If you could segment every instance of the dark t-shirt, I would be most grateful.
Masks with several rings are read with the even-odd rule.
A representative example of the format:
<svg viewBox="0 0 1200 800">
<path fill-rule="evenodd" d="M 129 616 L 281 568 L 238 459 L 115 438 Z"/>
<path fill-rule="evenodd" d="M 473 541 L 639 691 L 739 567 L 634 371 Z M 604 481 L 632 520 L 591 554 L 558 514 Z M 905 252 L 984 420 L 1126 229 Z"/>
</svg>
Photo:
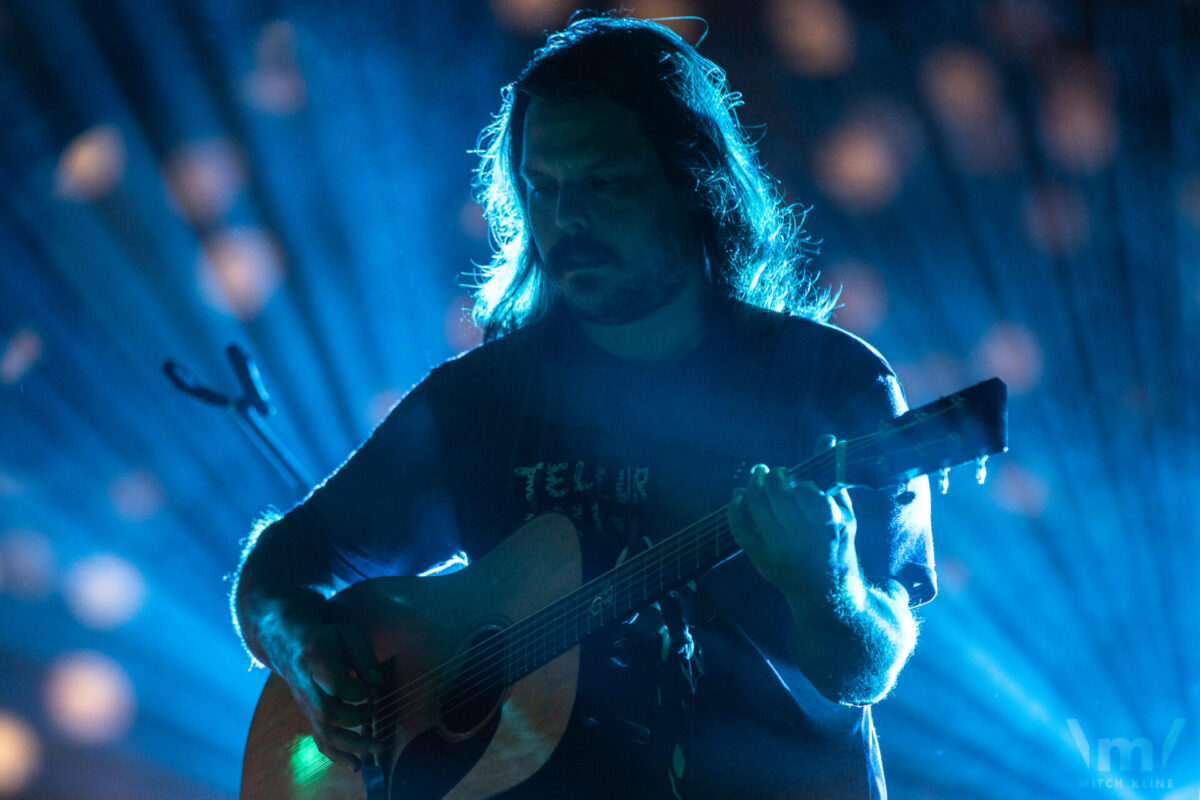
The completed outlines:
<svg viewBox="0 0 1200 800">
<path fill-rule="evenodd" d="M 376 576 L 418 573 L 460 551 L 476 560 L 528 519 L 553 510 L 569 515 L 579 529 L 586 578 L 612 567 L 622 552 L 662 539 L 723 505 L 754 463 L 791 465 L 806 459 L 821 433 L 850 437 L 904 410 L 899 386 L 886 362 L 865 343 L 833 327 L 713 298 L 708 309 L 705 338 L 692 354 L 664 363 L 627 363 L 594 346 L 562 312 L 440 366 L 412 391 L 342 467 L 284 520 L 298 542 L 326 557 L 340 585 Z M 725 564 L 622 628 L 619 654 L 611 640 L 585 641 L 573 724 L 546 768 L 506 796 L 767 798 L 880 796 L 883 780 L 868 709 L 845 707 L 822 698 L 789 660 L 791 617 L 782 595 L 759 576 L 745 557 Z M 854 490 L 859 561 L 868 580 L 883 587 L 891 577 L 904 584 L 914 605 L 930 600 L 936 590 L 924 479 L 901 505 L 902 486 L 879 492 Z"/>
</svg>

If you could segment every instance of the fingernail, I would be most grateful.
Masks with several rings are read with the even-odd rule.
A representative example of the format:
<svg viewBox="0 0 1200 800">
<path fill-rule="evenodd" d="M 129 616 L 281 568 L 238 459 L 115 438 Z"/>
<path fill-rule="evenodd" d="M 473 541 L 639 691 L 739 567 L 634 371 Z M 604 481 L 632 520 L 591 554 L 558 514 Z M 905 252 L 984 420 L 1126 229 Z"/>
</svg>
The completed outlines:
<svg viewBox="0 0 1200 800">
<path fill-rule="evenodd" d="M 751 470 L 752 474 L 763 475 L 767 474 L 770 471 L 766 464 L 761 463 L 754 466 Z"/>
</svg>

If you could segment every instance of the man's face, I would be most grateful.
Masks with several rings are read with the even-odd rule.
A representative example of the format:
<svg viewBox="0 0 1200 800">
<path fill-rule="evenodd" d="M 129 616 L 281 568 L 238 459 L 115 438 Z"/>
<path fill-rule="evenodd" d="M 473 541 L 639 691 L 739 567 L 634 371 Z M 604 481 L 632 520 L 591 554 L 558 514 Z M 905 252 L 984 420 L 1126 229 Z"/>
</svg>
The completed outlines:
<svg viewBox="0 0 1200 800">
<path fill-rule="evenodd" d="M 636 113 L 604 95 L 596 94 L 555 103 L 533 98 L 526 111 L 520 170 L 525 205 L 537 249 L 550 280 L 560 289 L 567 304 L 580 319 L 594 324 L 615 325 L 639 320 L 680 295 L 684 287 L 703 278 L 703 257 L 699 237 L 689 219 L 686 195 L 671 185 L 654 145 L 641 130 Z"/>
</svg>

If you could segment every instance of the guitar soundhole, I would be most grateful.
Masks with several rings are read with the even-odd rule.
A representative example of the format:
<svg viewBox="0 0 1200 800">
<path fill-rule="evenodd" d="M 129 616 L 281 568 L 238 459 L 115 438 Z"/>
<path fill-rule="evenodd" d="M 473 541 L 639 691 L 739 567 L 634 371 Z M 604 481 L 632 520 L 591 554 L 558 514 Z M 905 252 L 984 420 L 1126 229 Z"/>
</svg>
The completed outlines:
<svg viewBox="0 0 1200 800">
<path fill-rule="evenodd" d="M 491 623 L 478 630 L 460 651 L 457 657 L 462 663 L 442 692 L 439 708 L 439 732 L 448 739 L 459 740 L 471 737 L 489 722 L 507 696 L 508 687 L 504 682 L 503 649 L 498 642 L 489 642 L 504 626 L 498 623 Z"/>
</svg>

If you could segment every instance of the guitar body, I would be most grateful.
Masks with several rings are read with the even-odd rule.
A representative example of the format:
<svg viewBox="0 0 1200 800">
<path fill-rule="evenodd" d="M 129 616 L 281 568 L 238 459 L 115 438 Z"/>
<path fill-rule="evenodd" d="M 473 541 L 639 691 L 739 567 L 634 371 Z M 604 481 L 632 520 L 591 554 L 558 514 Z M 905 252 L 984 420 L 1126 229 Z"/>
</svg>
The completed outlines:
<svg viewBox="0 0 1200 800">
<path fill-rule="evenodd" d="M 377 703 L 376 735 L 388 745 L 377 766 L 365 766 L 362 775 L 327 761 L 312 745 L 311 727 L 294 702 L 286 683 L 273 674 L 268 681 L 253 717 L 245 751 L 240 797 L 249 800 L 480 800 L 522 783 L 547 761 L 565 731 L 574 704 L 579 658 L 577 645 L 505 687 L 496 660 L 490 662 L 463 655 L 490 635 L 540 610 L 580 586 L 582 574 L 578 535 L 568 517 L 552 514 L 533 519 L 472 566 L 444 576 L 379 578 L 355 584 L 332 599 L 348 617 L 367 626 L 387 683 Z M 481 682 L 491 690 L 476 692 Z"/>
</svg>

